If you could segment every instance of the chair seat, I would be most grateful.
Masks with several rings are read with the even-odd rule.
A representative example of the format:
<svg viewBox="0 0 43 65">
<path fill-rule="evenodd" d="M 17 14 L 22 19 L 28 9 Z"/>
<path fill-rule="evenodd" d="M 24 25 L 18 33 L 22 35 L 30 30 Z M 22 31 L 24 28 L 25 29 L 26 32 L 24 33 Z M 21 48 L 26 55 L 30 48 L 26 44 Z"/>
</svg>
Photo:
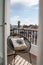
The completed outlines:
<svg viewBox="0 0 43 65">
<path fill-rule="evenodd" d="M 11 38 L 11 39 L 13 43 L 12 43 L 14 47 L 15 50 L 24 50 L 28 47 L 25 43 L 24 39 L 22 38 Z"/>
</svg>

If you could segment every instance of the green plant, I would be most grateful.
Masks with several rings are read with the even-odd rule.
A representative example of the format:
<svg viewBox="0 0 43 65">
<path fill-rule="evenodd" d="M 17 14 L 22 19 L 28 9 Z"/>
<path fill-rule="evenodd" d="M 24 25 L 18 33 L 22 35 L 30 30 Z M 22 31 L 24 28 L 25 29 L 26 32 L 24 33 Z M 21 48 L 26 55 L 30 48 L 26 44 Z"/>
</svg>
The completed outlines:
<svg viewBox="0 0 43 65">
<path fill-rule="evenodd" d="M 14 36 L 18 35 L 16 34 L 18 33 L 14 32 Z"/>
</svg>

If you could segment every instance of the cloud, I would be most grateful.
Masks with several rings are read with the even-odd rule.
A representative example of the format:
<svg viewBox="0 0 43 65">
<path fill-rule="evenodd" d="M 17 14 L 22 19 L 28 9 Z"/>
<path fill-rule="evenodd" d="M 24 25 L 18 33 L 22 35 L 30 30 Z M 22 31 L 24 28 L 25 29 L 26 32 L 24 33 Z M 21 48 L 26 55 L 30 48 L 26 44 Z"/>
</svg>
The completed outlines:
<svg viewBox="0 0 43 65">
<path fill-rule="evenodd" d="M 35 22 L 34 22 L 29 18 L 21 18 L 18 16 L 12 16 L 14 17 L 10 18 L 10 23 L 13 25 L 17 25 L 18 21 L 18 19 L 21 23 L 21 25 L 25 25 L 23 24 L 27 25 L 31 24 L 35 24 Z M 36 22 L 36 24 L 37 24 L 37 23 Z"/>
<path fill-rule="evenodd" d="M 19 16 L 14 16 L 10 18 L 10 22 L 13 26 L 14 24 L 17 25 L 18 20 L 20 20 Z"/>
<path fill-rule="evenodd" d="M 11 1 L 11 5 L 18 3 L 20 3 L 26 6 L 30 6 L 37 5 L 39 2 L 39 0 L 11 0 L 10 3 Z"/>
</svg>

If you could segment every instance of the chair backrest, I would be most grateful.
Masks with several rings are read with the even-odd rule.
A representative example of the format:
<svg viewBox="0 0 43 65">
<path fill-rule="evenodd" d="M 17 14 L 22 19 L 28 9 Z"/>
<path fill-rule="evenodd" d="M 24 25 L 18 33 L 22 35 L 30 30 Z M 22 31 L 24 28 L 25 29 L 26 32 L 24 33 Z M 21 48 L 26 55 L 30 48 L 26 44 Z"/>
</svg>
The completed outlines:
<svg viewBox="0 0 43 65">
<path fill-rule="evenodd" d="M 7 43 L 8 47 L 12 50 L 14 50 L 14 48 L 12 40 L 11 41 L 10 37 L 7 38 Z"/>
</svg>

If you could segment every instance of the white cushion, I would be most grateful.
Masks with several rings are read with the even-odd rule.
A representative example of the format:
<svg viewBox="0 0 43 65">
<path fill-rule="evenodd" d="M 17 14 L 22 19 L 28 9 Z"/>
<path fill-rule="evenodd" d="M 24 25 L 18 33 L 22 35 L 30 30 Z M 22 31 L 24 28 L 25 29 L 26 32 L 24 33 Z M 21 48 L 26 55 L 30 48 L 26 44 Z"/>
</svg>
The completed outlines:
<svg viewBox="0 0 43 65">
<path fill-rule="evenodd" d="M 24 50 L 28 47 L 27 46 L 25 43 L 23 38 L 11 38 L 12 41 L 14 46 L 15 50 Z"/>
</svg>

